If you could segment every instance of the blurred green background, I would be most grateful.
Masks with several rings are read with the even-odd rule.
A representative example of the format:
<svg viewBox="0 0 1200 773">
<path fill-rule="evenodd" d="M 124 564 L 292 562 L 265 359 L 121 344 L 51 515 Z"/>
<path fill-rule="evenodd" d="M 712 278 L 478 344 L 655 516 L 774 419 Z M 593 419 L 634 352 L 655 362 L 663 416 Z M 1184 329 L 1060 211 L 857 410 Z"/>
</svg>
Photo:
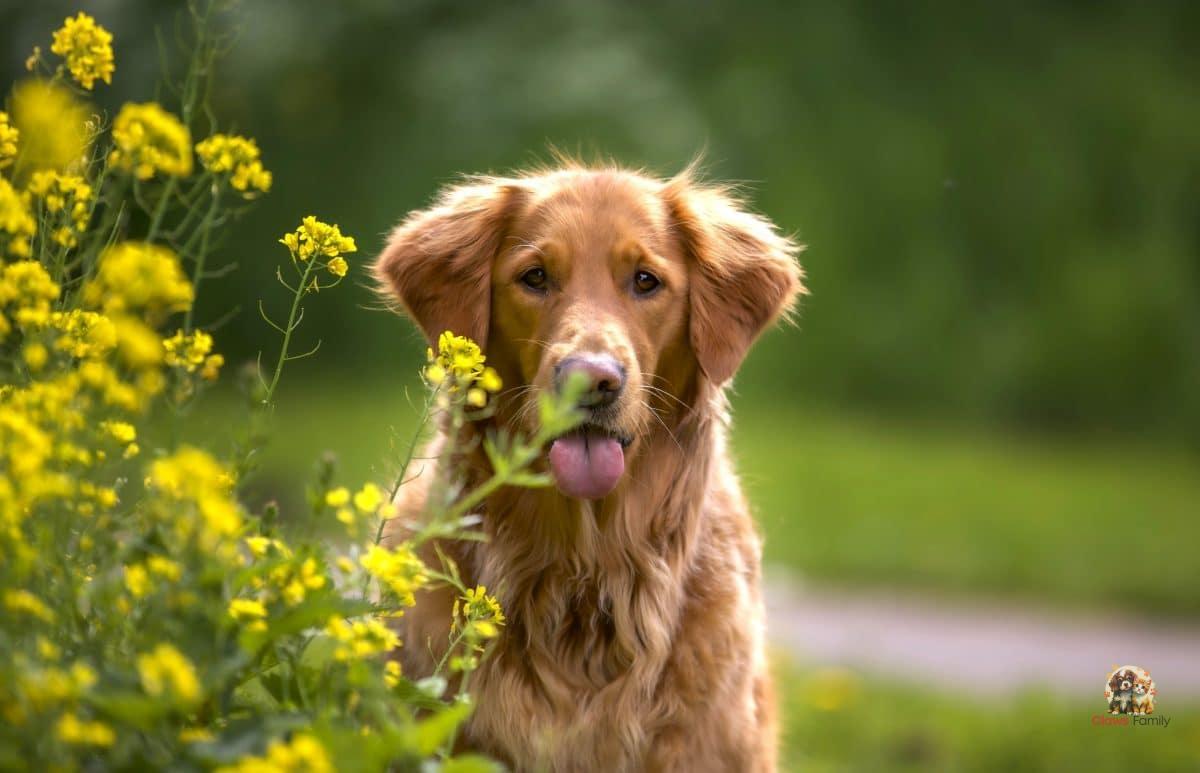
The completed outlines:
<svg viewBox="0 0 1200 773">
<path fill-rule="evenodd" d="M 295 363 L 282 384 L 280 433 L 268 454 L 262 491 L 306 474 L 322 450 L 334 450 L 351 482 L 389 470 L 391 442 L 414 421 L 405 396 L 425 347 L 409 325 L 379 310 L 364 272 L 390 226 L 460 173 L 506 170 L 546 158 L 549 145 L 671 174 L 704 149 L 712 177 L 743 182 L 755 207 L 805 242 L 809 289 L 796 328 L 775 331 L 761 342 L 737 379 L 735 452 L 767 537 L 767 560 L 807 580 L 988 599 L 999 595 L 1039 605 L 1141 610 L 1185 620 L 1200 619 L 1200 218 L 1200 5 L 1193 2 L 892 3 L 576 2 L 492 3 L 254 0 L 236 10 L 240 31 L 218 73 L 212 101 L 225 126 L 258 138 L 275 189 L 229 231 L 223 257 L 241 268 L 201 293 L 200 321 L 242 311 L 216 334 L 235 363 L 277 344 L 254 310 L 258 298 L 278 301 L 271 275 L 285 253 L 274 241 L 310 212 L 358 237 L 357 281 L 309 301 L 301 341 L 324 340 L 319 357 Z M 1039 705 L 1038 723 L 1063 729 L 1029 738 L 987 723 L 988 707 L 921 687 L 869 683 L 847 723 L 874 730 L 825 732 L 830 717 L 790 695 L 788 758 L 822 769 L 1110 767 L 1117 746 L 1087 742 L 1092 703 Z M 0 2 L 0 72 L 11 82 L 28 52 L 78 6 L 115 32 L 117 78 L 96 100 L 111 116 L 123 100 L 146 100 L 158 71 L 154 28 L 171 34 L 178 2 Z M 1195 723 L 1139 747 L 1149 767 L 1198 758 L 1200 738 Z M 196 418 L 204 431 L 221 431 L 234 398 L 219 393 Z M 912 705 L 931 718 L 914 753 Z M 1106 571 L 1111 560 L 1142 571 Z"/>
</svg>

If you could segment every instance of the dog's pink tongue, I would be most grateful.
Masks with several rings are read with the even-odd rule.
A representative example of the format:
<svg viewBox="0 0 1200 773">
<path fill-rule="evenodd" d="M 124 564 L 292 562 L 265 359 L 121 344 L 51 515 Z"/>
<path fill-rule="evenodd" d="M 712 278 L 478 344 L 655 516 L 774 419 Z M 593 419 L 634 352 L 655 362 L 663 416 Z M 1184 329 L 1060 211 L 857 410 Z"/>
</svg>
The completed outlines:
<svg viewBox="0 0 1200 773">
<path fill-rule="evenodd" d="M 615 487 L 624 470 L 624 459 L 623 450 L 617 440 L 600 434 L 574 433 L 555 440 L 550 447 L 549 456 L 550 466 L 557 485 L 561 492 L 570 497 L 593 500 L 603 498 Z"/>
</svg>

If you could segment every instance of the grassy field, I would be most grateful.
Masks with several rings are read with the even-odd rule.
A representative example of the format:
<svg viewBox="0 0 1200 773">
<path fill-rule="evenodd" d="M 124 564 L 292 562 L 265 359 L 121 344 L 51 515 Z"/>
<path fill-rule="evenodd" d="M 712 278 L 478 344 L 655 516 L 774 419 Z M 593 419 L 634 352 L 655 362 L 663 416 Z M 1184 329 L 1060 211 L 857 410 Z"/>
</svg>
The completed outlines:
<svg viewBox="0 0 1200 773">
<path fill-rule="evenodd" d="M 1092 726 L 1091 719 L 1103 705 L 1102 699 L 1084 703 L 1066 701 L 1032 691 L 1018 699 L 984 702 L 942 695 L 904 685 L 865 680 L 841 669 L 808 669 L 781 663 L 778 682 L 790 690 L 780 695 L 782 717 L 781 770 L 811 773 L 886 773 L 908 771 L 1021 771 L 1025 773 L 1068 771 L 1194 771 L 1200 763 L 1200 705 L 1182 706 L 1160 701 L 1157 716 L 1171 718 L 1168 726 Z"/>
<path fill-rule="evenodd" d="M 1133 603 L 1153 611 L 1185 615 L 1200 613 L 1200 564 L 1193 553 L 1200 540 L 1200 460 L 1187 454 L 1135 449 L 1116 441 L 1105 444 L 1065 443 L 869 421 L 812 410 L 787 408 L 768 412 L 762 401 L 737 399 L 734 444 L 739 468 L 766 534 L 766 560 L 812 578 L 843 583 L 903 586 L 949 593 L 1010 595 L 1050 602 L 1116 606 Z M 306 477 L 322 451 L 335 451 L 347 482 L 387 478 L 415 420 L 402 384 L 298 380 L 284 389 L 273 442 L 262 457 L 263 471 L 255 487 L 263 492 L 296 491 L 295 486 L 274 484 Z M 203 425 L 206 433 L 237 423 L 234 400 L 215 394 L 189 422 Z"/>
</svg>

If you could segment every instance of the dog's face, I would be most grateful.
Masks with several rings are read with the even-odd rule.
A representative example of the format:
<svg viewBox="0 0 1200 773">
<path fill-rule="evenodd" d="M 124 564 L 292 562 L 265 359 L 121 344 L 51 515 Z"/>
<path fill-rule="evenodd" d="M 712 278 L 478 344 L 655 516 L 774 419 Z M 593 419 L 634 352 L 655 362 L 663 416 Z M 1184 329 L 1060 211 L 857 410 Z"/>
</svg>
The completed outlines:
<svg viewBox="0 0 1200 773">
<path fill-rule="evenodd" d="M 626 466 L 652 431 L 668 429 L 669 419 L 694 396 L 699 378 L 720 384 L 729 379 L 757 334 L 790 304 L 800 287 L 795 244 L 777 234 L 769 223 L 741 210 L 722 190 L 697 186 L 687 176 L 666 182 L 615 170 L 570 169 L 520 178 L 487 180 L 448 191 L 433 209 L 412 214 L 394 233 L 375 269 L 432 341 L 445 329 L 477 338 L 508 387 L 496 408 L 501 418 L 529 432 L 538 418 L 533 406 L 539 391 L 559 388 L 573 373 L 588 386 L 581 404 L 587 414 L 584 426 L 551 444 L 548 461 L 560 490 L 569 497 L 602 499 L 620 483 Z"/>
<path fill-rule="evenodd" d="M 1127 670 L 1122 669 L 1113 674 L 1110 680 L 1110 689 L 1114 692 L 1129 692 L 1132 688 L 1135 681 L 1133 673 Z"/>
</svg>

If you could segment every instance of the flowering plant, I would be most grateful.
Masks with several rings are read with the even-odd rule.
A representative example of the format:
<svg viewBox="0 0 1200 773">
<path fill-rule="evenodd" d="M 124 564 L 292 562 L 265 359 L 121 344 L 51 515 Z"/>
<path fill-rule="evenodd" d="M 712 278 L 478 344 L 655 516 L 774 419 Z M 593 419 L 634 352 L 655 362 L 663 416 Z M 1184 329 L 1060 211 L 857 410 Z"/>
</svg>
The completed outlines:
<svg viewBox="0 0 1200 773">
<path fill-rule="evenodd" d="M 221 39 L 218 14 L 209 6 L 192 8 L 193 38 L 184 76 L 167 86 L 179 104 L 126 104 L 110 125 L 79 100 L 117 72 L 109 32 L 82 12 L 54 33 L 49 57 L 36 48 L 27 65 L 38 77 L 14 87 L 10 112 L 0 112 L 0 769 L 163 768 L 242 771 L 366 769 L 489 771 L 486 759 L 451 755 L 456 729 L 472 709 L 468 679 L 506 619 L 486 587 L 466 587 L 452 565 L 428 566 L 417 555 L 427 539 L 476 535 L 474 509 L 500 485 L 544 485 L 529 468 L 548 439 L 576 421 L 570 394 L 546 398 L 537 437 L 491 437 L 484 446 L 495 474 L 475 488 L 467 489 L 451 464 L 443 464 L 426 512 L 395 546 L 379 544 L 416 441 L 390 484 L 341 485 L 328 464 L 310 485 L 310 513 L 286 513 L 271 504 L 255 510 L 240 496 L 264 441 L 286 365 L 297 358 L 292 343 L 310 295 L 341 283 L 358 245 L 338 227 L 309 216 L 280 240 L 289 255 L 275 275 L 288 294 L 287 320 L 276 320 L 260 302 L 260 314 L 280 335 L 279 348 L 247 393 L 244 437 L 230 450 L 207 448 L 203 438 L 182 438 L 177 417 L 219 380 L 225 362 L 212 332 L 192 316 L 197 293 L 212 273 L 213 232 L 249 200 L 269 192 L 273 180 L 255 140 L 218 131 L 201 100 Z M 475 343 L 448 331 L 428 353 L 423 423 L 438 422 L 452 430 L 487 414 L 502 383 Z M 388 622 L 414 604 L 417 591 L 441 585 L 456 592 L 449 650 L 435 676 L 409 681 L 389 654 L 402 644 Z M 341 524 L 352 539 L 336 547 L 295 526 L 310 518 Z"/>
</svg>

